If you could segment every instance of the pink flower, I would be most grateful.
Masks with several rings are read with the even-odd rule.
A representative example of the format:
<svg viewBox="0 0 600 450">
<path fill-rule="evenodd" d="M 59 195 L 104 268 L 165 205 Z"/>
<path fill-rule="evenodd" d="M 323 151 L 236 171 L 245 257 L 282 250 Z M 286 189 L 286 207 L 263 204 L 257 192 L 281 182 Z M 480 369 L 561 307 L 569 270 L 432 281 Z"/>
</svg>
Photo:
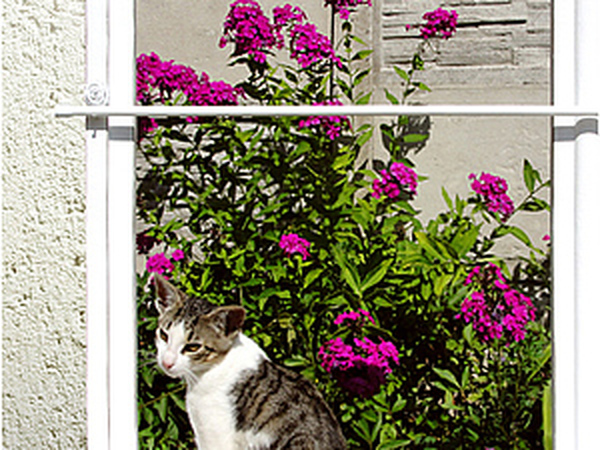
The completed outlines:
<svg viewBox="0 0 600 450">
<path fill-rule="evenodd" d="M 354 8 L 360 5 L 365 5 L 372 6 L 371 0 L 325 0 L 325 5 L 334 7 L 334 12 L 337 12 L 342 20 L 348 20 L 351 12 L 354 12 Z"/>
<path fill-rule="evenodd" d="M 351 126 L 348 118 L 344 116 L 310 116 L 299 121 L 299 128 L 307 128 L 311 127 L 316 128 L 325 133 L 332 142 L 340 135 L 343 128 Z M 313 106 L 328 105 L 343 105 L 338 99 L 334 100 L 316 103 Z"/>
<path fill-rule="evenodd" d="M 306 240 L 293 233 L 282 235 L 279 245 L 284 251 L 284 252 L 288 257 L 295 253 L 299 253 L 302 255 L 302 259 L 305 260 L 310 256 L 308 249 L 311 244 Z"/>
<path fill-rule="evenodd" d="M 158 253 L 149 257 L 146 263 L 146 270 L 150 273 L 157 273 L 162 274 L 170 272 L 174 269 L 173 263 L 166 257 L 164 253 Z"/>
<path fill-rule="evenodd" d="M 391 163 L 389 171 L 384 169 L 380 173 L 382 178 L 373 180 L 373 196 L 379 198 L 384 195 L 391 199 L 399 198 L 404 191 L 410 198 L 416 196 L 418 181 L 418 177 L 415 171 L 402 163 L 398 162 Z"/>
<path fill-rule="evenodd" d="M 473 327 L 484 341 L 495 339 L 500 339 L 507 333 L 516 343 L 524 339 L 526 332 L 525 328 L 528 322 L 535 320 L 535 308 L 530 298 L 511 288 L 506 281 L 499 267 L 491 263 L 484 267 L 478 266 L 473 269 L 465 281 L 465 285 L 475 285 L 477 289 L 464 299 L 461 308 L 461 312 L 454 317 L 458 319 L 462 318 L 467 323 L 473 323 Z"/>
<path fill-rule="evenodd" d="M 514 212 L 515 208 L 512 199 L 507 195 L 508 185 L 505 179 L 483 172 L 478 179 L 475 174 L 470 174 L 469 179 L 473 180 L 470 187 L 481 197 L 487 210 L 491 213 L 499 213 L 502 221 L 505 222 Z"/>
<path fill-rule="evenodd" d="M 172 254 L 170 259 L 166 257 L 165 253 L 158 253 L 149 257 L 146 263 L 146 270 L 150 273 L 157 273 L 166 275 L 173 271 L 175 267 L 173 263 L 182 260 L 184 257 L 184 252 L 180 249 L 176 249 Z"/>
<path fill-rule="evenodd" d="M 336 379 L 339 384 L 351 395 L 360 396 L 366 398 L 373 396 L 386 381 L 386 376 L 392 372 L 392 363 L 399 364 L 399 355 L 397 349 L 392 343 L 381 339 L 379 343 L 374 342 L 365 336 L 363 339 L 354 338 L 351 344 L 347 344 L 339 337 L 326 342 L 319 350 L 318 355 L 322 361 L 321 366 Z"/>
<path fill-rule="evenodd" d="M 171 258 L 174 261 L 179 261 L 183 259 L 184 257 L 184 253 L 181 249 L 177 249 L 172 253 Z"/>
<path fill-rule="evenodd" d="M 424 24 L 419 26 L 420 30 L 420 34 L 423 39 L 428 39 L 434 37 L 439 37 L 443 39 L 449 39 L 456 32 L 457 20 L 458 16 L 455 10 L 448 11 L 441 8 L 439 8 L 433 11 L 427 12 L 423 15 L 423 19 L 427 22 Z"/>
<path fill-rule="evenodd" d="M 238 105 L 238 96 L 243 95 L 243 90 L 232 86 L 222 81 L 211 82 L 207 74 L 203 72 L 200 76 L 190 67 L 176 64 L 172 61 L 162 61 L 158 55 L 153 54 L 141 54 L 136 60 L 137 67 L 136 84 L 136 100 L 143 105 L 148 105 L 158 103 L 162 104 L 174 101 L 181 97 L 178 101 L 184 104 L 200 106 L 209 105 Z M 155 119 L 141 118 L 139 122 L 139 132 L 140 138 L 157 128 L 158 124 Z M 188 122 L 196 122 L 198 118 L 187 118 Z"/>
<path fill-rule="evenodd" d="M 367 311 L 363 309 L 359 309 L 358 312 L 352 311 L 342 313 L 338 315 L 334 321 L 334 325 L 340 325 L 347 321 L 353 322 L 357 322 L 359 326 L 364 326 L 367 320 L 374 324 L 376 324 L 371 314 Z"/>
<path fill-rule="evenodd" d="M 224 24 L 224 32 L 219 44 L 221 48 L 225 47 L 228 43 L 234 43 L 234 49 L 233 55 L 236 56 L 247 54 L 255 61 L 259 63 L 265 63 L 267 51 L 276 47 L 281 49 L 282 41 L 275 31 L 275 27 L 264 14 L 259 4 L 252 0 L 237 0 L 230 5 L 230 9 Z"/>
<path fill-rule="evenodd" d="M 328 37 L 318 32 L 316 26 L 310 23 L 295 23 L 291 28 L 289 32 L 290 39 L 291 57 L 297 60 L 302 68 L 306 68 L 314 64 L 325 61 L 326 62 L 332 61 L 339 67 L 341 67 L 341 60 L 336 55 L 333 47 Z"/>
</svg>

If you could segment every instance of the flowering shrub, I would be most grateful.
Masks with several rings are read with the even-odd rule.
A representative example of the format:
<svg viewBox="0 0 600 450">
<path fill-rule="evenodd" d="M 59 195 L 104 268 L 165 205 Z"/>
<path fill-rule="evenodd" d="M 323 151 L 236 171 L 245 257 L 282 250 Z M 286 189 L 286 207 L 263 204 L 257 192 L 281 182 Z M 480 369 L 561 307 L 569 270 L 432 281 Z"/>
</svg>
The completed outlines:
<svg viewBox="0 0 600 450">
<path fill-rule="evenodd" d="M 441 189 L 445 207 L 425 221 L 412 203 L 422 182 L 413 156 L 427 146 L 428 130 L 401 116 L 377 126 L 349 117 L 312 117 L 202 118 L 147 119 L 154 128 L 139 141 L 141 164 L 137 190 L 138 218 L 143 228 L 138 237 L 138 250 L 147 266 L 140 266 L 138 311 L 139 323 L 139 436 L 141 448 L 192 448 L 193 440 L 183 400 L 184 385 L 161 374 L 156 368 L 154 341 L 157 317 L 147 285 L 152 273 L 167 273 L 184 291 L 217 304 L 242 304 L 247 312 L 245 330 L 277 362 L 298 371 L 316 383 L 338 417 L 350 448 L 541 448 L 544 411 L 549 410 L 543 394 L 551 379 L 549 242 L 541 249 L 513 219 L 522 213 L 548 213 L 550 207 L 543 196 L 550 183 L 526 160 L 523 165 L 524 198 L 508 197 L 508 182 L 489 173 L 461 178 L 473 189 L 465 199 Z M 138 58 L 138 101 L 143 104 L 213 104 L 308 105 L 368 103 L 372 95 L 364 87 L 371 53 L 344 17 L 365 1 L 327 1 L 333 18 L 343 17 L 338 43 L 320 33 L 301 9 L 288 4 L 274 8 L 270 19 L 257 2 L 237 0 L 226 15 L 222 45 L 231 46 L 231 65 L 245 65 L 248 76 L 231 87 L 153 54 Z M 425 15 L 429 25 L 408 67 L 394 67 L 399 85 L 385 90 L 385 97 L 391 104 L 407 104 L 415 93 L 430 90 L 419 79 L 433 35 L 446 39 L 455 34 L 456 15 Z M 359 155 L 378 132 L 385 159 L 366 161 Z M 513 239 L 523 249 L 507 258 L 497 253 L 497 243 Z"/>
</svg>

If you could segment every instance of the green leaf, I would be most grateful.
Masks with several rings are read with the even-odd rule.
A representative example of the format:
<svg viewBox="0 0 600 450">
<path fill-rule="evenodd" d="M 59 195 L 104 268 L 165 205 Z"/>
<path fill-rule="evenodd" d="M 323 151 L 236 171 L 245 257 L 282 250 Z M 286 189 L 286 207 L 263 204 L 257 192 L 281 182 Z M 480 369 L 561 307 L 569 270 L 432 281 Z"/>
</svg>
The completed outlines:
<svg viewBox="0 0 600 450">
<path fill-rule="evenodd" d="M 444 380 L 449 382 L 456 387 L 460 389 L 460 385 L 453 374 L 449 370 L 436 368 L 433 368 L 434 372 Z"/>
<path fill-rule="evenodd" d="M 372 92 L 370 92 L 362 96 L 355 101 L 355 104 L 361 105 L 362 104 L 368 104 L 372 95 Z"/>
<path fill-rule="evenodd" d="M 323 269 L 314 269 L 307 274 L 305 278 L 304 284 L 304 288 L 308 287 L 312 282 L 320 276 L 323 271 Z"/>
<path fill-rule="evenodd" d="M 390 103 L 394 105 L 398 105 L 400 103 L 398 99 L 386 89 L 384 89 L 386 98 Z"/>
<path fill-rule="evenodd" d="M 442 195 L 446 204 L 450 210 L 453 210 L 453 203 L 448 193 L 444 187 L 442 187 Z"/>
<path fill-rule="evenodd" d="M 446 259 L 438 250 L 434 242 L 426 233 L 422 232 L 415 232 L 414 234 L 418 241 L 425 251 L 427 253 L 442 261 Z"/>
<path fill-rule="evenodd" d="M 356 140 L 356 145 L 360 147 L 364 146 L 365 143 L 371 138 L 373 133 L 373 129 L 371 129 L 366 132 L 360 135 Z"/>
<path fill-rule="evenodd" d="M 457 234 L 452 240 L 450 245 L 452 246 L 460 258 L 464 257 L 467 253 L 473 246 L 476 242 L 480 231 L 481 225 L 479 225 L 470 229 L 466 232 L 461 234 Z"/>
<path fill-rule="evenodd" d="M 410 79 L 410 78 L 407 72 L 400 68 L 396 66 L 394 66 L 394 69 L 396 73 L 399 77 L 408 82 Z"/>
<path fill-rule="evenodd" d="M 533 198 L 522 205 L 520 209 L 524 211 L 534 212 L 541 211 L 550 211 L 550 205 L 545 201 L 541 199 L 537 198 Z"/>
<path fill-rule="evenodd" d="M 341 270 L 341 275 L 343 280 L 349 285 L 351 289 L 357 296 L 361 297 L 360 280 L 357 272 L 355 267 L 348 265 L 345 257 L 343 252 L 340 247 L 336 246 L 332 248 L 333 254 L 336 261 Z"/>
<path fill-rule="evenodd" d="M 539 172 L 535 170 L 529 161 L 525 158 L 523 169 L 523 176 L 525 184 L 527 188 L 530 193 L 534 191 L 536 182 L 541 182 L 541 178 Z"/>
<path fill-rule="evenodd" d="M 387 273 L 389 268 L 394 260 L 391 259 L 387 259 L 380 264 L 377 268 L 367 274 L 360 288 L 361 293 L 365 293 L 368 289 L 374 286 L 380 282 L 384 278 Z"/>
<path fill-rule="evenodd" d="M 430 136 L 427 134 L 422 134 L 410 133 L 412 134 L 407 134 L 402 136 L 403 142 L 408 143 L 419 143 L 424 141 Z"/>
<path fill-rule="evenodd" d="M 353 55 L 353 56 L 351 60 L 354 61 L 363 60 L 369 57 L 373 52 L 373 50 L 362 50 L 357 52 Z"/>
</svg>

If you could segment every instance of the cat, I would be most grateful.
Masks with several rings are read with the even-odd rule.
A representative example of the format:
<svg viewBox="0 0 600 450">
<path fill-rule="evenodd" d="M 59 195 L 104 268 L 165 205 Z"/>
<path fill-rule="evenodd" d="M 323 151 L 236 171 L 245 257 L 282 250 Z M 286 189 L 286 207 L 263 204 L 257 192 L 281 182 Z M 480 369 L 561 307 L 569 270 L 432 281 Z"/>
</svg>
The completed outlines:
<svg viewBox="0 0 600 450">
<path fill-rule="evenodd" d="M 245 317 L 245 310 L 240 306 L 215 306 L 200 298 L 189 297 L 159 275 L 155 275 L 154 282 L 157 296 L 155 304 L 159 314 L 156 338 L 158 366 L 170 377 L 183 378 L 187 384 L 186 407 L 195 437 L 196 444 L 200 450 L 339 450 L 346 449 L 346 443 L 336 418 L 315 386 L 299 374 L 274 364 L 257 344 L 241 332 Z"/>
</svg>

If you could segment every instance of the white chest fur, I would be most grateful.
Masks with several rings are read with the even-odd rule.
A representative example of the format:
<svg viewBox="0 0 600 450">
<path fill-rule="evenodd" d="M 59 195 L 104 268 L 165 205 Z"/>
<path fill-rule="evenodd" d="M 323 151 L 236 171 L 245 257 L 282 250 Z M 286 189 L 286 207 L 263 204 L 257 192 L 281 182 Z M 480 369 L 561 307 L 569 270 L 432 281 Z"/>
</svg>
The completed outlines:
<svg viewBox="0 0 600 450">
<path fill-rule="evenodd" d="M 198 448 L 202 450 L 228 450 L 257 449 L 268 445 L 273 439 L 264 433 L 242 432 L 236 432 L 235 421 L 235 409 L 229 394 L 243 371 L 249 369 L 256 369 L 258 365 L 266 356 L 262 350 L 251 340 L 240 333 L 234 344 L 221 363 L 199 377 L 197 381 L 189 385 L 186 397 L 186 406 L 196 437 Z"/>
</svg>

